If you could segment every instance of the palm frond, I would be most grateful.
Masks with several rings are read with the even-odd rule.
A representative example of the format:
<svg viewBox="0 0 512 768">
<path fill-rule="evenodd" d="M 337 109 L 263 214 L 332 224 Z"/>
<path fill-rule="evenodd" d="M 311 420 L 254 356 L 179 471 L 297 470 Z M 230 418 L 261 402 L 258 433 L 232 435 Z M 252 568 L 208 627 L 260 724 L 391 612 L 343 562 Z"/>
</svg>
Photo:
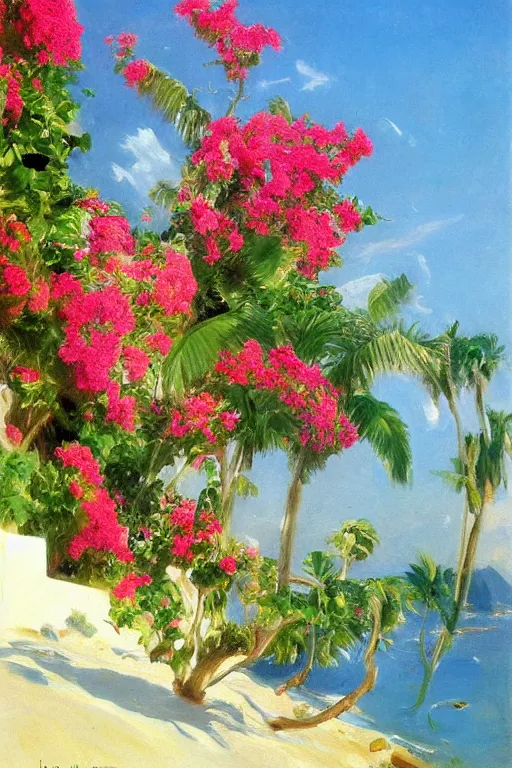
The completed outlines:
<svg viewBox="0 0 512 768">
<path fill-rule="evenodd" d="M 369 334 L 365 341 L 348 338 L 342 342 L 337 341 L 333 354 L 326 367 L 327 374 L 334 385 L 349 391 L 357 386 L 368 388 L 378 374 L 386 374 L 399 372 L 417 376 L 424 380 L 435 382 L 437 373 L 435 355 L 429 347 L 401 328 L 391 327 Z"/>
<path fill-rule="evenodd" d="M 376 285 L 371 291 L 368 297 L 368 312 L 373 321 L 377 323 L 383 320 L 395 317 L 398 313 L 402 305 L 410 301 L 414 286 L 409 281 L 405 274 L 403 274 L 397 278 L 390 281 L 384 279 Z"/>
<path fill-rule="evenodd" d="M 289 103 L 282 97 L 278 95 L 269 100 L 268 104 L 269 112 L 273 115 L 281 115 L 291 124 L 294 120 Z"/>
<path fill-rule="evenodd" d="M 150 199 L 158 205 L 165 208 L 170 208 L 175 203 L 178 190 L 174 184 L 170 181 L 162 180 L 157 182 L 153 188 L 149 192 Z"/>
<path fill-rule="evenodd" d="M 165 393 L 178 397 L 182 396 L 185 390 L 212 370 L 217 361 L 222 350 L 238 351 L 248 339 L 253 338 L 270 347 L 272 338 L 264 313 L 254 307 L 242 307 L 203 321 L 194 326 L 175 342 L 163 365 L 163 385 Z"/>
<path fill-rule="evenodd" d="M 150 75 L 138 84 L 138 93 L 150 100 L 154 109 L 160 113 L 164 120 L 172 124 L 186 145 L 190 147 L 195 147 L 203 136 L 207 125 L 211 122 L 211 114 L 201 106 L 195 98 L 187 89 L 184 84 L 153 67 Z"/>
<path fill-rule="evenodd" d="M 257 497 L 259 492 L 258 487 L 244 475 L 239 475 L 236 479 L 235 488 L 236 494 L 242 498 Z"/>
<path fill-rule="evenodd" d="M 373 450 L 381 461 L 392 480 L 399 483 L 408 483 L 410 478 L 412 459 L 408 428 L 395 409 L 385 402 L 377 399 L 367 391 L 351 395 L 345 406 L 347 414 L 353 423 L 357 426 L 361 439 L 369 442 Z"/>
</svg>

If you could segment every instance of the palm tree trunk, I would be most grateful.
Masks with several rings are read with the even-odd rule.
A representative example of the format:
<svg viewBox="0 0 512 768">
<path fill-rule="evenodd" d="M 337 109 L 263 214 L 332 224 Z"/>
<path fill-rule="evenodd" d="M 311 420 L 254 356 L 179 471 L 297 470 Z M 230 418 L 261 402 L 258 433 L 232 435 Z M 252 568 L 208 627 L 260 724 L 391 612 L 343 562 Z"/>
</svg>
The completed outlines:
<svg viewBox="0 0 512 768">
<path fill-rule="evenodd" d="M 485 504 L 475 520 L 471 529 L 464 554 L 463 561 L 458 574 L 459 590 L 456 598 L 454 611 L 449 623 L 442 631 L 436 643 L 430 662 L 424 665 L 424 677 L 414 708 L 419 708 L 424 702 L 430 683 L 442 657 L 451 645 L 452 636 L 457 626 L 460 614 L 466 602 L 476 559 L 479 539 L 481 531 Z"/>
<path fill-rule="evenodd" d="M 232 518 L 236 494 L 235 489 L 235 483 L 240 473 L 243 461 L 243 447 L 239 442 L 236 447 L 230 463 L 228 464 L 226 451 L 225 450 L 221 462 L 222 511 L 221 512 L 221 522 L 223 527 L 222 540 L 224 545 L 227 544 L 231 532 Z"/>
<path fill-rule="evenodd" d="M 308 644 L 308 648 L 306 662 L 302 669 L 297 673 L 292 676 L 284 683 L 277 687 L 275 691 L 276 695 L 281 695 L 290 689 L 298 687 L 304 684 L 314 664 L 316 645 L 316 629 L 315 625 L 309 625 Z"/>
<path fill-rule="evenodd" d="M 476 375 L 475 394 L 476 409 L 478 415 L 480 428 L 484 437 L 485 443 L 488 447 L 490 443 L 490 437 L 488 424 L 485 409 L 483 392 L 484 394 L 483 382 L 480 376 Z"/>
<path fill-rule="evenodd" d="M 380 638 L 382 614 L 382 603 L 375 597 L 372 602 L 373 629 L 365 654 L 365 675 L 362 682 L 348 694 L 332 706 L 325 709 L 314 716 L 298 720 L 282 717 L 268 721 L 269 726 L 274 730 L 300 729 L 311 728 L 339 716 L 353 707 L 363 696 L 374 688 L 378 673 L 375 658 Z"/>
<path fill-rule="evenodd" d="M 302 496 L 302 488 L 303 484 L 302 479 L 306 458 L 306 450 L 303 446 L 298 455 L 296 460 L 291 482 L 288 489 L 284 519 L 281 533 L 279 559 L 278 560 L 278 584 L 279 588 L 285 587 L 289 586 L 291 572 L 291 564 L 297 526 L 297 519 Z"/>
</svg>

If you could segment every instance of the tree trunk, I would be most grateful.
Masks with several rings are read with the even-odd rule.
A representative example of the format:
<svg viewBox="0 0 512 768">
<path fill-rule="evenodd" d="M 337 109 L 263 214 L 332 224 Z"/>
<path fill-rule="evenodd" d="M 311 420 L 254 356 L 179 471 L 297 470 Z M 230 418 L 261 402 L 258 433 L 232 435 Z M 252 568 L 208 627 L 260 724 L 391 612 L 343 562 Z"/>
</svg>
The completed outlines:
<svg viewBox="0 0 512 768">
<path fill-rule="evenodd" d="M 255 632 L 255 636 L 254 647 L 245 658 L 230 668 L 217 675 L 208 682 L 207 687 L 213 686 L 218 683 L 233 672 L 246 667 L 256 662 L 264 653 L 270 644 L 281 630 L 285 627 L 300 620 L 302 616 L 298 616 L 284 621 L 276 628 L 272 629 L 256 627 Z"/>
<path fill-rule="evenodd" d="M 284 683 L 277 687 L 275 691 L 276 695 L 281 695 L 285 692 L 293 688 L 299 687 L 305 683 L 314 663 L 316 647 L 316 629 L 315 625 L 309 625 L 308 645 L 306 663 L 302 669 L 291 677 Z"/>
<path fill-rule="evenodd" d="M 475 519 L 469 535 L 463 561 L 458 574 L 459 589 L 455 604 L 455 610 L 447 627 L 443 629 L 437 641 L 429 664 L 424 664 L 424 678 L 414 708 L 419 708 L 424 702 L 430 683 L 442 657 L 451 644 L 453 634 L 458 624 L 459 617 L 467 599 L 476 558 L 485 507 L 485 502 L 479 514 Z M 487 486 L 485 497 L 489 498 L 490 491 Z"/>
<path fill-rule="evenodd" d="M 292 556 L 297 526 L 297 519 L 302 496 L 302 477 L 305 465 L 306 457 L 306 449 L 302 447 L 296 460 L 291 482 L 288 489 L 284 520 L 281 533 L 279 558 L 278 563 L 278 584 L 279 588 L 288 587 L 290 582 Z"/>
<path fill-rule="evenodd" d="M 219 668 L 224 662 L 236 655 L 221 648 L 219 648 L 204 657 L 191 672 L 185 681 L 181 680 L 175 680 L 173 687 L 175 693 L 195 703 L 202 703 L 205 696 L 206 689 Z"/>
<path fill-rule="evenodd" d="M 243 460 L 243 448 L 241 444 L 237 444 L 231 461 L 228 465 L 227 452 L 225 449 L 221 463 L 222 510 L 221 513 L 221 523 L 223 527 L 222 538 L 223 544 L 226 545 L 229 539 L 231 533 L 232 519 L 235 500 L 236 496 L 235 487 L 235 482 L 239 476 Z"/>
<path fill-rule="evenodd" d="M 478 414 L 480 428 L 482 432 L 486 446 L 489 446 L 490 442 L 490 437 L 488 423 L 485 411 L 484 398 L 484 385 L 481 377 L 477 373 L 475 376 L 475 398 L 477 414 Z"/>
<path fill-rule="evenodd" d="M 314 716 L 298 720 L 282 717 L 268 721 L 269 726 L 274 730 L 300 729 L 311 728 L 331 719 L 336 718 L 354 706 L 359 700 L 363 696 L 374 688 L 376 682 L 378 671 L 375 661 L 375 655 L 379 644 L 381 628 L 382 610 L 382 605 L 376 597 L 372 602 L 373 628 L 365 654 L 365 675 L 363 681 L 352 691 L 335 704 L 323 710 Z"/>
</svg>

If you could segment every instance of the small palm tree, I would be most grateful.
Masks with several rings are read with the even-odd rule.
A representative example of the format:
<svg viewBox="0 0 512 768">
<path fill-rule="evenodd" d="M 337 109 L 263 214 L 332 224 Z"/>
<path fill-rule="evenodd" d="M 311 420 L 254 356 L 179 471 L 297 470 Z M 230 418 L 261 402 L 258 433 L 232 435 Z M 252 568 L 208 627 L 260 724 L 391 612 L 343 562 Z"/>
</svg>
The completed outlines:
<svg viewBox="0 0 512 768">
<path fill-rule="evenodd" d="M 346 521 L 341 525 L 340 529 L 329 537 L 328 543 L 333 544 L 342 560 L 343 564 L 337 577 L 342 580 L 346 579 L 349 570 L 354 561 L 363 561 L 373 553 L 375 546 L 380 543 L 376 530 L 368 520 L 363 519 Z"/>
</svg>

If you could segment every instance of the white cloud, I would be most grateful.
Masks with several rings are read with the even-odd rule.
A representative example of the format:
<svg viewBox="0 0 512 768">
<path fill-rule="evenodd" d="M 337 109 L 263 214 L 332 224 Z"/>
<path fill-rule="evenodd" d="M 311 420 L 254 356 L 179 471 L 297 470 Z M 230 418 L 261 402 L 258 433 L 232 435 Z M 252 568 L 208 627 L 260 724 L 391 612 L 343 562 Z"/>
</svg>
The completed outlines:
<svg viewBox="0 0 512 768">
<path fill-rule="evenodd" d="M 399 138 L 402 141 L 408 143 L 412 147 L 416 146 L 416 139 L 409 133 L 401 128 L 394 122 L 388 118 L 386 117 L 380 119 L 380 127 L 389 132 L 388 125 Z M 384 126 L 384 122 L 386 125 Z"/>
<path fill-rule="evenodd" d="M 417 254 L 417 258 L 419 265 L 427 280 L 427 284 L 430 284 L 431 278 L 431 272 L 426 259 L 423 254 Z"/>
<path fill-rule="evenodd" d="M 312 67 L 302 60 L 296 60 L 296 68 L 299 73 L 300 74 L 307 78 L 307 82 L 303 86 L 301 90 L 311 91 L 330 82 L 330 77 L 324 73 L 320 72 Z"/>
<path fill-rule="evenodd" d="M 403 131 L 393 122 L 387 118 L 383 118 L 393 129 L 398 135 L 398 136 L 402 137 L 403 135 Z"/>
<path fill-rule="evenodd" d="M 424 305 L 421 300 L 424 300 L 424 296 L 418 294 L 415 301 L 412 305 L 412 307 L 421 313 L 427 315 L 432 314 L 433 310 L 429 307 Z"/>
<path fill-rule="evenodd" d="M 463 214 L 449 219 L 436 220 L 419 225 L 401 238 L 391 238 L 371 243 L 361 250 L 355 257 L 363 261 L 369 261 L 375 256 L 395 250 L 400 250 L 404 248 L 413 246 L 435 232 L 439 231 L 460 221 L 463 217 Z"/>
<path fill-rule="evenodd" d="M 170 154 L 163 147 L 152 129 L 148 128 L 137 128 L 137 134 L 127 136 L 120 146 L 124 150 L 131 153 L 135 158 L 133 163 L 128 167 L 124 167 L 112 162 L 112 170 L 115 180 L 120 183 L 126 181 L 144 197 L 156 182 L 163 179 L 171 179 L 176 177 L 176 170 Z"/>
<path fill-rule="evenodd" d="M 286 83 L 291 81 L 291 77 L 280 78 L 282 79 L 272 80 L 262 80 L 258 81 L 257 86 L 261 89 L 265 90 L 273 86 L 280 84 Z"/>
<path fill-rule="evenodd" d="M 430 428 L 434 428 L 438 425 L 440 416 L 440 412 L 437 406 L 431 398 L 423 402 L 422 405 L 423 411 Z"/>
<path fill-rule="evenodd" d="M 343 304 L 349 309 L 353 309 L 366 307 L 368 296 L 372 289 L 380 282 L 386 278 L 386 275 L 379 273 L 375 273 L 348 282 L 337 288 L 343 297 Z"/>
</svg>

